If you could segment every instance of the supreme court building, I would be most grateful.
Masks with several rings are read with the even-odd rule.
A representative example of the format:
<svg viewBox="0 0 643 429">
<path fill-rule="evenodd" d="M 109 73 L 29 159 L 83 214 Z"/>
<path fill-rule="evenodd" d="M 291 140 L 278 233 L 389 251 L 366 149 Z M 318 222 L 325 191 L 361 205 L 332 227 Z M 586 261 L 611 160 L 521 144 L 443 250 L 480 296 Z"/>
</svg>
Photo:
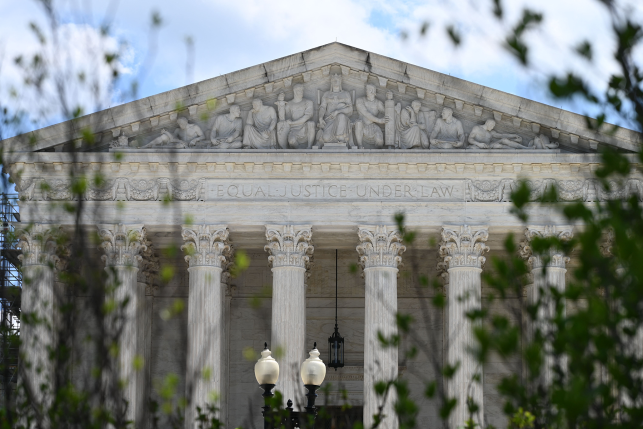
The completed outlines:
<svg viewBox="0 0 643 429">
<path fill-rule="evenodd" d="M 493 358 L 480 369 L 465 349 L 474 343 L 464 311 L 488 304 L 481 275 L 490 256 L 503 254 L 503 241 L 511 232 L 527 243 L 535 235 L 570 237 L 577 225 L 566 225 L 549 207 L 532 206 L 530 225 L 523 225 L 510 211 L 510 194 L 520 179 L 527 178 L 536 197 L 556 183 L 561 200 L 595 202 L 635 192 L 643 199 L 643 178 L 634 175 L 625 187 L 605 193 L 590 175 L 599 164 L 598 148 L 608 146 L 632 153 L 640 149 L 640 134 L 621 128 L 608 135 L 590 130 L 579 115 L 339 43 L 330 44 L 122 105 L 34 132 L 31 147 L 16 137 L 3 142 L 14 151 L 10 168 L 21 198 L 20 209 L 22 223 L 37 223 L 32 231 L 74 224 L 59 204 L 72 198 L 68 172 L 73 168 L 86 173 L 100 172 L 107 178 L 101 187 L 90 186 L 84 197 L 88 215 L 82 222 L 99 233 L 106 263 L 122 271 L 123 291 L 130 294 L 133 307 L 121 354 L 126 361 L 141 353 L 145 364 L 140 374 L 125 368 L 131 412 L 140 427 L 149 427 L 146 401 L 159 396 L 154 386 L 171 372 L 181 377 L 180 390 L 191 396 L 196 406 L 209 400 L 212 391 L 220 394 L 221 415 L 227 428 L 240 426 L 252 410 L 254 423 L 261 426 L 261 395 L 247 351 L 260 352 L 267 341 L 281 366 L 277 388 L 298 407 L 305 397 L 298 370 L 315 341 L 324 361 L 328 358 L 327 341 L 335 326 L 335 253 L 338 249 L 338 324 L 345 341 L 345 366 L 336 371 L 329 367 L 324 384 L 333 384 L 329 397 L 319 396 L 318 405 L 340 406 L 346 401 L 363 410 L 365 425 L 371 424 L 377 401 L 373 388 L 375 381 L 398 376 L 407 380 L 415 400 L 421 404 L 418 420 L 422 427 L 439 427 L 438 406 L 424 397 L 425 381 L 439 377 L 430 362 L 462 362 L 457 376 L 446 388 L 463 403 L 469 393 L 481 404 L 484 421 L 498 426 L 506 424 L 495 385 L 503 375 L 522 372 L 521 362 Z M 407 227 L 418 232 L 417 251 L 422 271 L 444 282 L 444 291 L 419 288 L 410 275 L 409 253 L 393 219 L 396 212 L 404 212 Z M 379 347 L 377 332 L 394 333 L 396 310 L 414 316 L 413 330 L 423 350 L 411 359 L 404 357 L 413 340 L 405 338 L 397 349 Z M 566 268 L 575 263 L 571 254 L 552 261 L 550 281 L 564 289 Z M 227 274 L 239 251 L 244 250 L 251 264 L 236 277 Z M 160 249 L 175 244 L 183 245 L 187 260 L 165 259 Z M 516 296 L 494 303 L 493 312 L 519 308 L 524 297 Z M 171 263 L 177 275 L 168 284 L 159 281 L 158 268 Z M 434 310 L 429 303 L 434 293 L 446 293 L 448 310 Z M 177 297 L 185 300 L 187 310 L 174 317 L 166 317 Z M 463 426 L 467 410 L 459 405 L 448 426 Z M 36 251 L 27 232 L 21 237 L 26 256 Z M 188 389 L 185 379 L 208 367 L 210 378 L 197 377 Z M 83 352 L 79 344 L 74 377 L 81 377 Z M 24 270 L 42 263 L 42 257 L 24 257 Z M 89 127 L 98 143 L 89 147 L 81 135 Z M 39 288 L 53 288 L 54 276 L 43 276 Z M 524 299 L 533 299 L 533 285 L 526 288 Z M 388 417 L 384 427 L 396 428 L 394 418 Z M 476 373 L 482 373 L 482 383 L 470 383 Z M 468 300 L 456 299 L 468 291 Z"/>
</svg>

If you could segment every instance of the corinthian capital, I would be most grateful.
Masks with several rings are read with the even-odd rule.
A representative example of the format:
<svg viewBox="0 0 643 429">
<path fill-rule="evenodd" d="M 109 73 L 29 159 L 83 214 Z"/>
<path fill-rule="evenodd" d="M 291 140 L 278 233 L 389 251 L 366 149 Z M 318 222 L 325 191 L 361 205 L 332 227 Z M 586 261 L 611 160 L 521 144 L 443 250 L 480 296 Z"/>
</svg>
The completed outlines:
<svg viewBox="0 0 643 429">
<path fill-rule="evenodd" d="M 201 266 L 211 266 L 224 269 L 227 265 L 227 262 L 232 255 L 232 246 L 229 237 L 229 231 L 226 225 L 196 225 L 192 226 L 183 226 L 182 235 L 185 244 L 180 248 L 188 254 L 184 257 L 190 267 Z"/>
<path fill-rule="evenodd" d="M 99 236 L 101 240 L 100 248 L 106 253 L 101 257 L 108 267 L 113 266 L 129 266 L 138 268 L 139 262 L 143 259 L 138 253 L 147 249 L 145 242 L 146 231 L 143 225 L 138 224 L 134 225 L 112 224 L 108 225 L 99 225 Z"/>
<path fill-rule="evenodd" d="M 361 243 L 356 247 L 359 257 L 359 262 L 363 269 L 374 267 L 386 267 L 397 268 L 402 261 L 401 255 L 407 248 L 401 243 L 402 239 L 400 232 L 393 227 L 384 225 L 378 225 L 376 226 L 358 226 L 358 236 Z"/>
<path fill-rule="evenodd" d="M 263 249 L 271 254 L 268 259 L 272 267 L 294 266 L 308 269 L 310 264 L 314 249 L 312 241 L 312 225 L 266 225 L 266 238 L 268 243 Z"/>
<path fill-rule="evenodd" d="M 46 224 L 35 223 L 23 229 L 18 229 L 19 225 L 16 225 L 17 229 L 16 233 L 18 240 L 18 247 L 22 250 L 22 254 L 18 256 L 23 266 L 38 265 L 46 265 L 53 264 L 55 267 L 57 260 L 57 238 L 60 232 L 60 227 Z"/>
<path fill-rule="evenodd" d="M 520 245 L 520 256 L 526 260 L 532 269 L 542 268 L 543 264 L 543 255 L 535 254 L 531 245 L 533 238 L 537 237 L 541 239 L 555 237 L 562 241 L 570 240 L 573 236 L 573 228 L 569 226 L 543 225 L 541 226 L 530 226 L 526 228 L 524 233 L 526 238 Z M 549 254 L 550 258 L 548 266 L 553 267 L 565 268 L 566 263 L 570 262 L 570 258 L 563 254 L 562 250 L 551 248 Z"/>
<path fill-rule="evenodd" d="M 461 267 L 469 267 L 481 269 L 487 259 L 482 255 L 489 251 L 489 247 L 485 244 L 488 238 L 488 231 L 486 227 L 482 227 L 474 229 L 467 225 L 456 227 L 443 227 L 441 232 L 440 255 L 448 265 L 448 268 Z"/>
</svg>

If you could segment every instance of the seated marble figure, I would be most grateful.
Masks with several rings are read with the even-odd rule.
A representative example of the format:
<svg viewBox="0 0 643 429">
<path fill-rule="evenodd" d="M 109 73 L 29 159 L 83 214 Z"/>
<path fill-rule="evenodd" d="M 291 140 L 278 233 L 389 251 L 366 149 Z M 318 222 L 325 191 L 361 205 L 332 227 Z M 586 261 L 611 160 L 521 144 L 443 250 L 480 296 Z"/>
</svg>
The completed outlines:
<svg viewBox="0 0 643 429">
<path fill-rule="evenodd" d="M 396 131 L 398 135 L 399 147 L 403 149 L 421 148 L 425 149 L 429 149 L 429 140 L 427 133 L 435 122 L 435 111 L 422 110 L 421 102 L 415 99 L 411 104 L 402 110 L 400 102 L 395 106 L 396 114 Z"/>
<path fill-rule="evenodd" d="M 363 148 L 363 142 L 376 145 L 375 147 L 380 148 L 384 146 L 384 136 L 382 130 L 377 124 L 386 124 L 390 119 L 388 116 L 378 117 L 378 113 L 385 113 L 385 107 L 383 102 L 375 98 L 376 90 L 374 85 L 368 84 L 366 87 L 366 96 L 356 99 L 356 108 L 360 118 L 354 123 L 355 137 L 356 143 L 359 148 Z"/>
<path fill-rule="evenodd" d="M 281 149 L 294 148 L 298 148 L 299 144 L 306 143 L 308 149 L 312 148 L 315 137 L 315 123 L 311 120 L 314 113 L 313 101 L 303 98 L 304 90 L 304 86 L 300 84 L 293 85 L 293 99 L 288 102 L 284 101 L 284 94 L 281 93 L 277 102 L 275 103 L 278 107 L 279 121 L 277 125 L 277 140 Z"/>
<path fill-rule="evenodd" d="M 218 115 L 214 120 L 210 135 L 210 140 L 212 147 L 220 149 L 238 149 L 242 148 L 242 139 L 243 127 L 240 108 L 238 105 L 231 105 L 228 114 Z"/>
<path fill-rule="evenodd" d="M 182 117 L 177 119 L 177 124 L 180 126 L 172 134 L 163 128 L 160 136 L 154 139 L 142 148 L 160 147 L 175 148 L 181 148 L 192 147 L 204 139 L 204 133 L 198 125 L 194 124 L 190 124 L 186 118 Z"/>
<path fill-rule="evenodd" d="M 430 137 L 430 149 L 448 149 L 463 148 L 465 137 L 462 124 L 460 121 L 453 117 L 453 113 L 452 109 L 445 107 L 442 111 L 441 118 L 438 118 L 432 131 Z"/>
<path fill-rule="evenodd" d="M 351 124 L 349 119 L 353 112 L 353 107 L 352 98 L 348 91 L 342 89 L 342 76 L 334 73 L 331 77 L 331 88 L 323 94 L 319 108 L 319 131 L 317 137 L 317 142 L 321 147 L 325 143 L 344 143 L 348 144 L 350 140 Z"/>
<path fill-rule="evenodd" d="M 559 147 L 559 142 L 551 142 L 547 136 L 543 134 L 539 134 L 536 138 L 529 142 L 528 148 L 532 149 L 549 150 L 555 149 Z"/>
<path fill-rule="evenodd" d="M 253 108 L 248 114 L 243 133 L 243 148 L 260 149 L 272 149 L 276 148 L 276 135 L 275 130 L 277 122 L 277 115 L 275 109 L 270 106 L 264 106 L 261 99 L 255 98 L 252 103 Z"/>
<path fill-rule="evenodd" d="M 518 149 L 528 149 L 528 147 L 521 144 L 522 138 L 515 134 L 504 134 L 493 131 L 496 123 L 493 119 L 488 119 L 484 125 L 475 125 L 469 135 L 468 142 L 471 145 L 481 149 L 505 149 L 509 148 Z"/>
</svg>

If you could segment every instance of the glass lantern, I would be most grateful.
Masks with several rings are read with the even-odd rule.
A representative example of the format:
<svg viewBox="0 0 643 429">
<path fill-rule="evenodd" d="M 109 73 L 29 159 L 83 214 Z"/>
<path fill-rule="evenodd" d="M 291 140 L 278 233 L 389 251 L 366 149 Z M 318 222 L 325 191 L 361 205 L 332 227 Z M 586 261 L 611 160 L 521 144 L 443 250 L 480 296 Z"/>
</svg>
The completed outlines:
<svg viewBox="0 0 643 429">
<path fill-rule="evenodd" d="M 344 338 L 340 334 L 338 330 L 338 326 L 336 323 L 334 333 L 329 337 L 328 342 L 328 346 L 329 354 L 327 366 L 337 369 L 338 368 L 344 367 Z"/>
</svg>

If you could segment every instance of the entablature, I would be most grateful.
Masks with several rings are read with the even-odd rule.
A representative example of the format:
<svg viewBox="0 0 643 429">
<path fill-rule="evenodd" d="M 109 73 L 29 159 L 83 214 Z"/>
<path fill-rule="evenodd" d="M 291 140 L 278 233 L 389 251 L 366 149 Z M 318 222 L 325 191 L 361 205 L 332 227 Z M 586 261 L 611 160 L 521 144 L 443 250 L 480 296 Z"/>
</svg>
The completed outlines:
<svg viewBox="0 0 643 429">
<path fill-rule="evenodd" d="M 179 201 L 219 201 L 223 200 L 268 201 L 334 200 L 340 193 L 343 201 L 507 202 L 520 180 L 527 179 L 535 198 L 543 194 L 547 188 L 557 184 L 561 201 L 600 201 L 636 195 L 643 200 L 643 175 L 637 172 L 621 183 L 613 182 L 610 191 L 603 190 L 592 174 L 599 166 L 599 155 L 589 154 L 533 153 L 526 158 L 513 153 L 475 154 L 450 153 L 412 155 L 401 151 L 356 151 L 318 154 L 274 151 L 198 155 L 187 153 L 126 153 L 121 160 L 111 153 L 80 153 L 74 157 L 65 153 L 35 153 L 22 155 L 11 164 L 11 175 L 23 199 L 37 201 L 57 201 L 74 199 L 69 171 L 88 178 L 89 185 L 83 198 L 89 201 L 160 201 L 167 197 Z M 94 187 L 92 177 L 99 174 L 104 182 Z M 632 162 L 636 164 L 636 155 L 627 155 Z M 295 186 L 303 187 L 300 193 Z"/>
</svg>

